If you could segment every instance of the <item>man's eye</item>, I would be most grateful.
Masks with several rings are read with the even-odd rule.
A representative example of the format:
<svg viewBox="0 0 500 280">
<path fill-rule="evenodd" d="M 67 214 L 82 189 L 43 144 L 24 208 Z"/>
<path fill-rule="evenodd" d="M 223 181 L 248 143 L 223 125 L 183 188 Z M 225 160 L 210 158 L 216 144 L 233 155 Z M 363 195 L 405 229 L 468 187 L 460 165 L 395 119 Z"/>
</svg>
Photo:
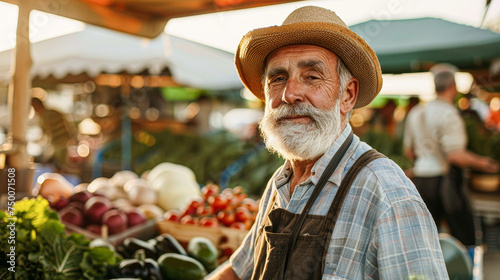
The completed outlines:
<svg viewBox="0 0 500 280">
<path fill-rule="evenodd" d="M 287 79 L 283 76 L 281 76 L 271 79 L 270 83 L 281 82 L 286 80 Z"/>
</svg>

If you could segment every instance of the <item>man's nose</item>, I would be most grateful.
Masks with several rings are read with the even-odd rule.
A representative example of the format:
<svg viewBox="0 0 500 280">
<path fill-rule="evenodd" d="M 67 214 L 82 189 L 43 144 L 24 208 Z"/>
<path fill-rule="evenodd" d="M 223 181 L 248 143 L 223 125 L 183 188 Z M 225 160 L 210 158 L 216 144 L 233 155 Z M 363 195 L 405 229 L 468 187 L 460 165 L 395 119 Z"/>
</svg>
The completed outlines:
<svg viewBox="0 0 500 280">
<path fill-rule="evenodd" d="M 299 82 L 301 81 L 294 80 L 296 79 L 289 78 L 287 82 L 287 84 L 283 92 L 282 97 L 282 101 L 286 103 L 291 104 L 304 101 L 304 90 L 303 85 Z"/>
</svg>

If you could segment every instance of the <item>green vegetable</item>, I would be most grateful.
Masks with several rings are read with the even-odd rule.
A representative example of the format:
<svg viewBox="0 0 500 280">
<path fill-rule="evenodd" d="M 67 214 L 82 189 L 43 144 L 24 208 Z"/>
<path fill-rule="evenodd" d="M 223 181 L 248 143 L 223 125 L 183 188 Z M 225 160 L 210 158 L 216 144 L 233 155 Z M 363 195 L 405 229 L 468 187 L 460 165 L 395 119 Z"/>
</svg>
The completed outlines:
<svg viewBox="0 0 500 280">
<path fill-rule="evenodd" d="M 106 248 L 89 249 L 89 241 L 79 234 L 67 234 L 64 226 L 59 220 L 57 213 L 50 210 L 48 201 L 40 197 L 35 199 L 25 199 L 16 202 L 11 213 L 0 212 L 0 228 L 6 228 L 7 224 L 15 220 L 15 230 L 16 239 L 14 244 L 9 244 L 8 238 L 11 233 L 10 231 L 1 231 L 0 236 L 1 253 L 0 258 L 0 279 L 62 279 L 91 279 L 95 280 L 106 279 L 106 272 L 108 267 L 116 262 L 116 258 L 113 252 Z M 16 264 L 14 274 L 8 271 L 7 255 L 11 246 L 15 246 Z"/>
<path fill-rule="evenodd" d="M 151 280 L 163 280 L 163 275 L 162 275 L 160 267 L 156 260 L 155 260 L 148 258 L 144 260 L 145 266 L 149 273 L 148 279 Z"/>
<path fill-rule="evenodd" d="M 125 259 L 120 262 L 117 267 L 111 270 L 111 277 L 130 277 L 139 278 L 144 280 L 147 279 L 149 274 L 145 266 L 145 262 L 135 259 Z"/>
<path fill-rule="evenodd" d="M 162 271 L 164 279 L 175 280 L 202 280 L 206 276 L 207 272 L 201 263 L 195 259 L 188 256 L 183 255 L 174 253 L 167 253 L 160 256 L 158 260 L 158 263 Z"/>
<path fill-rule="evenodd" d="M 146 254 L 144 249 L 138 249 L 134 254 L 135 259 L 127 259 L 122 261 L 114 267 L 109 271 L 109 277 L 135 277 L 144 280 L 163 280 L 160 268 L 158 264 L 155 260 L 150 258 L 146 258 Z"/>
<path fill-rule="evenodd" d="M 119 260 L 115 253 L 108 248 L 104 247 L 96 247 L 92 248 L 84 253 L 83 258 L 80 264 L 85 279 L 108 279 L 104 276 L 106 276 L 110 267 L 116 264 Z"/>
<path fill-rule="evenodd" d="M 148 242 L 156 248 L 158 255 L 161 255 L 165 253 L 178 253 L 183 255 L 187 255 L 187 253 L 180 243 L 171 235 L 167 233 L 164 233 L 152 239 L 151 238 Z"/>
<path fill-rule="evenodd" d="M 56 220 L 50 220 L 41 226 L 37 240 L 40 245 L 40 251 L 31 253 L 33 257 L 41 262 L 45 269 L 45 279 L 76 279 L 82 275 L 82 272 L 79 266 L 88 245 L 88 241 L 81 235 L 72 234 L 67 236 L 65 232 L 65 226 Z"/>
<path fill-rule="evenodd" d="M 209 272 L 213 271 L 217 266 L 218 251 L 214 244 L 207 238 L 203 237 L 193 237 L 189 242 L 187 248 L 188 255 L 199 261 L 205 268 Z"/>
<path fill-rule="evenodd" d="M 149 258 L 156 259 L 157 257 L 157 251 L 155 247 L 149 243 L 145 241 L 141 240 L 137 238 L 129 237 L 130 238 L 126 238 L 123 242 L 123 246 L 126 252 L 125 251 L 127 257 L 132 257 L 136 251 L 140 250 L 144 250 L 146 257 Z"/>
<path fill-rule="evenodd" d="M 91 249 L 94 248 L 98 248 L 102 247 L 107 248 L 112 251 L 114 252 L 115 251 L 115 247 L 112 244 L 105 240 L 101 238 L 97 238 L 91 241 L 90 240 L 89 246 Z"/>
</svg>

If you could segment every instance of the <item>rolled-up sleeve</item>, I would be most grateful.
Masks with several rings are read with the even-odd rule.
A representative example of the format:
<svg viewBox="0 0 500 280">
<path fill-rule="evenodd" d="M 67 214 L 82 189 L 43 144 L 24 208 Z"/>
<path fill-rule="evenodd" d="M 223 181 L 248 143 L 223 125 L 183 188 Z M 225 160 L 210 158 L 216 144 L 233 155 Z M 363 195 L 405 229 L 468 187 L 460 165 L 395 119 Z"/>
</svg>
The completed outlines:
<svg viewBox="0 0 500 280">
<path fill-rule="evenodd" d="M 241 245 L 231 256 L 229 260 L 232 267 L 237 276 L 241 279 L 248 279 L 252 276 L 254 264 L 254 259 L 253 261 L 254 253 L 254 247 L 256 235 L 257 224 L 255 222 L 251 229 L 243 241 Z"/>
<path fill-rule="evenodd" d="M 263 221 L 264 216 L 270 200 L 273 188 L 272 179 L 271 179 L 268 184 L 261 199 L 259 207 L 259 212 L 257 215 L 256 220 L 240 246 L 231 256 L 229 260 L 232 267 L 237 276 L 241 279 L 250 279 L 252 275 L 254 266 L 254 251 L 255 241 L 257 237 L 257 233 Z"/>
</svg>

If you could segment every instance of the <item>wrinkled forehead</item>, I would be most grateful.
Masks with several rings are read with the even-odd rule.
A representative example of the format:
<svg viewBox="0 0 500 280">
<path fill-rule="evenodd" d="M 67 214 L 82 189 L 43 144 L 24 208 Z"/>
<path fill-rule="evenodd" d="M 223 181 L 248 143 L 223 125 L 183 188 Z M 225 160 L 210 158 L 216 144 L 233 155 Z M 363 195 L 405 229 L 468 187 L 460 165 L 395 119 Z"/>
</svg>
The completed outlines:
<svg viewBox="0 0 500 280">
<path fill-rule="evenodd" d="M 312 66 L 312 62 L 320 62 L 326 66 L 324 67 L 333 67 L 337 65 L 338 57 L 335 53 L 323 47 L 312 45 L 289 45 L 278 48 L 270 53 L 267 57 L 264 64 L 263 74 L 266 74 L 269 69 L 275 67 L 280 67 L 283 63 L 293 62 L 302 67 Z"/>
<path fill-rule="evenodd" d="M 302 58 L 305 59 L 309 57 L 314 57 L 325 60 L 325 62 L 329 60 L 337 62 L 338 57 L 335 53 L 328 49 L 319 46 L 306 44 L 299 44 L 295 45 L 289 45 L 278 48 L 274 50 L 266 57 L 264 65 L 265 69 L 269 66 L 269 62 L 273 60 L 276 57 L 286 57 L 300 59 Z"/>
</svg>

